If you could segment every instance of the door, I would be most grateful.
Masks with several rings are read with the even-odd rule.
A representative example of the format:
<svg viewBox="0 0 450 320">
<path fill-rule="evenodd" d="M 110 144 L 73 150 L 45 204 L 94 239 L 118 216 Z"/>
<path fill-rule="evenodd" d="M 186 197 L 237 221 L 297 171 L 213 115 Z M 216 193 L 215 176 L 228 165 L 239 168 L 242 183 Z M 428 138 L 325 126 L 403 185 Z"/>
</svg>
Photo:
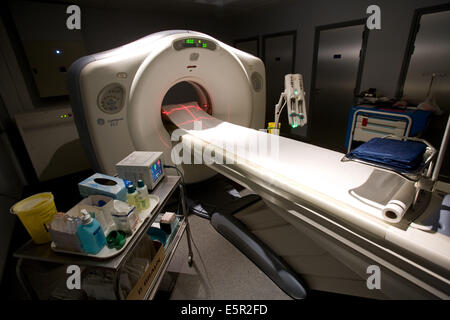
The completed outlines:
<svg viewBox="0 0 450 320">
<path fill-rule="evenodd" d="M 418 104 L 424 101 L 428 93 L 433 73 L 435 77 L 433 82 L 432 91 L 437 104 L 442 107 L 450 104 L 450 65 L 450 10 L 447 11 L 425 14 L 421 16 L 414 44 L 414 48 L 410 58 L 409 67 L 404 85 L 403 94 L 407 101 Z"/>
<path fill-rule="evenodd" d="M 320 146 L 337 151 L 345 152 L 345 138 L 347 126 L 348 113 L 353 103 L 354 96 L 359 90 L 360 59 L 363 55 L 363 39 L 366 24 L 358 24 L 338 27 L 317 27 L 316 32 L 316 43 L 314 79 L 311 93 L 312 99 L 311 110 L 312 114 L 311 125 L 312 132 L 311 137 L 312 142 Z"/>
<path fill-rule="evenodd" d="M 253 37 L 251 38 L 250 38 L 239 40 L 234 41 L 234 47 L 238 49 L 253 55 L 257 57 L 259 57 L 259 38 L 257 37 Z"/>
<path fill-rule="evenodd" d="M 266 121 L 265 126 L 269 122 L 274 121 L 275 106 L 279 99 L 280 95 L 284 90 L 284 76 L 287 74 L 294 73 L 295 57 L 296 31 L 264 36 L 263 39 L 263 58 L 266 69 Z M 290 129 L 286 110 L 283 110 L 280 118 L 281 126 L 281 133 L 289 133 Z"/>
<path fill-rule="evenodd" d="M 439 117 L 434 116 L 427 126 L 421 137 L 431 143 L 434 147 L 439 148 L 443 137 L 446 125 L 450 103 L 450 4 L 445 5 L 417 10 L 415 15 L 411 40 L 408 47 L 400 79 L 400 84 L 398 96 L 413 104 L 419 104 L 425 101 L 429 94 L 432 100 L 445 114 Z M 450 148 L 448 148 L 444 158 L 440 173 L 440 178 L 446 181 L 450 181 Z"/>
</svg>

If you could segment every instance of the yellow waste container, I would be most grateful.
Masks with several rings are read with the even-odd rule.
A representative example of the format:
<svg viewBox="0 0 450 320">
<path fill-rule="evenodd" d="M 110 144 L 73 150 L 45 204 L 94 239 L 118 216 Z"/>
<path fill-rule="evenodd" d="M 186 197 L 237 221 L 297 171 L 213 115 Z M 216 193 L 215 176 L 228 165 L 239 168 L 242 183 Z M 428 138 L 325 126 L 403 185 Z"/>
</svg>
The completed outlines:
<svg viewBox="0 0 450 320">
<path fill-rule="evenodd" d="M 18 216 L 24 226 L 36 244 L 42 244 L 52 241 L 48 229 L 50 224 L 57 212 L 52 193 L 47 192 L 45 193 L 41 193 L 34 195 L 22 200 L 11 207 L 10 212 Z"/>
<path fill-rule="evenodd" d="M 272 134 L 275 128 L 275 122 L 269 122 L 268 125 L 268 133 Z M 281 127 L 281 123 L 279 121 L 278 126 L 278 131 L 279 131 Z"/>
</svg>

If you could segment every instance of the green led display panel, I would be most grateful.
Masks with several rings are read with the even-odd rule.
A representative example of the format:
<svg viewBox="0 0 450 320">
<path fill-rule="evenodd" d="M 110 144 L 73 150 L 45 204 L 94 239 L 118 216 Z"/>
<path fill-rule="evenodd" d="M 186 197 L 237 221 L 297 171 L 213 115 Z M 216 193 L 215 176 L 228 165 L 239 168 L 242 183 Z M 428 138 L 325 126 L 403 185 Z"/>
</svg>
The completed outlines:
<svg viewBox="0 0 450 320">
<path fill-rule="evenodd" d="M 176 50 L 181 50 L 189 48 L 200 48 L 212 50 L 215 50 L 217 46 L 215 42 L 206 39 L 194 38 L 183 38 L 185 39 L 181 39 L 174 41 L 173 46 Z"/>
</svg>

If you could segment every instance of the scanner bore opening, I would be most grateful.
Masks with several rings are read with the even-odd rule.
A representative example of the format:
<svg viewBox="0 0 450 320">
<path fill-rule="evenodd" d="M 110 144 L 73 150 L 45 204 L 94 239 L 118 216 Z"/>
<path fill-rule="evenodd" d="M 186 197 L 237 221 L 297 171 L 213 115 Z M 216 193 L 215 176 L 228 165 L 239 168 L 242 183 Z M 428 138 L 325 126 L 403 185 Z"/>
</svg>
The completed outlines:
<svg viewBox="0 0 450 320">
<path fill-rule="evenodd" d="M 206 90 L 199 84 L 193 81 L 181 81 L 172 86 L 166 93 L 163 99 L 161 107 L 161 116 L 163 124 L 168 133 L 171 134 L 178 127 L 172 123 L 168 117 L 162 113 L 164 106 L 175 104 L 185 104 L 193 102 L 197 102 L 200 107 L 206 112 L 211 115 L 213 110 L 212 107 L 211 100 Z"/>
</svg>

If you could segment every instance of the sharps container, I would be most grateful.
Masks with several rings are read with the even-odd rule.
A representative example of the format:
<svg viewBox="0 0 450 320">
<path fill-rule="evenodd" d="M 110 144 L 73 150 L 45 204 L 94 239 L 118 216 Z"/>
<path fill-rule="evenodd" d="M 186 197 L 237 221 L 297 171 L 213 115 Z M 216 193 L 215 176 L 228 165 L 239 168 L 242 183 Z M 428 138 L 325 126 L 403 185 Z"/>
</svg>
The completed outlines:
<svg viewBox="0 0 450 320">
<path fill-rule="evenodd" d="M 49 226 L 57 212 L 52 193 L 47 192 L 45 193 L 41 193 L 34 195 L 22 200 L 11 207 L 10 212 L 18 216 L 23 225 L 30 235 L 35 244 L 41 244 L 51 242 L 51 237 L 49 231 Z"/>
</svg>

